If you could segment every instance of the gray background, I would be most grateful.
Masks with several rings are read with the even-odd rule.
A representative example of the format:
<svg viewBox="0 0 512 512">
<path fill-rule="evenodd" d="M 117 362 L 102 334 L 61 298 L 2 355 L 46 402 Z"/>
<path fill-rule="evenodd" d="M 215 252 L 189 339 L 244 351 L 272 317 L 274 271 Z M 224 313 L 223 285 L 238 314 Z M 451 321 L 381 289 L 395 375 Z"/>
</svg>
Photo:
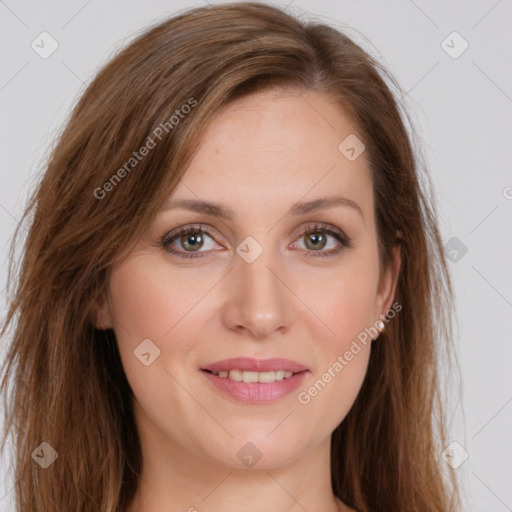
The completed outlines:
<svg viewBox="0 0 512 512">
<path fill-rule="evenodd" d="M 456 262 L 450 262 L 457 298 L 455 342 L 461 369 L 463 394 L 450 392 L 450 440 L 461 444 L 455 451 L 455 459 L 467 450 L 468 458 L 457 469 L 467 495 L 466 511 L 512 511 L 512 382 L 510 366 L 512 359 L 512 275 L 511 266 L 512 174 L 510 165 L 512 98 L 512 0 L 450 1 L 403 0 L 383 1 L 290 0 L 273 3 L 288 8 L 289 12 L 310 15 L 344 30 L 388 67 L 407 93 L 404 100 L 423 142 L 436 192 L 443 239 Z M 32 1 L 0 0 L 0 105 L 1 109 L 0 228 L 2 239 L 0 258 L 0 313 L 4 316 L 8 245 L 28 195 L 42 169 L 41 162 L 71 107 L 101 65 L 140 30 L 185 8 L 207 5 L 202 1 L 111 1 L 85 0 L 36 2 Z M 4 455 L 0 468 L 0 512 L 13 511 L 8 457 Z M 53 54 L 44 60 L 30 46 L 44 30 L 50 33 L 60 46 Z M 455 236 L 467 249 L 465 255 L 452 240 Z M 470 47 L 455 59 L 466 40 Z M 450 36 L 455 30 L 463 37 Z"/>
</svg>

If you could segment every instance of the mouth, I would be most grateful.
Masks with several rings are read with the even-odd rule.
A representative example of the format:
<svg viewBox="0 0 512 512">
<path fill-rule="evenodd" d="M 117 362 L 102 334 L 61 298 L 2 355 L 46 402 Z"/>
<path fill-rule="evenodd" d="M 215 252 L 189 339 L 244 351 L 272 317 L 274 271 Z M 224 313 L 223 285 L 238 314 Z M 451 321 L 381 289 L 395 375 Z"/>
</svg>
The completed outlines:
<svg viewBox="0 0 512 512">
<path fill-rule="evenodd" d="M 222 360 L 205 366 L 200 369 L 209 371 L 213 373 L 228 372 L 227 378 L 232 371 L 245 372 L 267 373 L 274 372 L 278 373 L 283 372 L 288 375 L 290 371 L 293 374 L 308 370 L 308 367 L 292 360 L 281 358 L 259 359 L 244 357 L 240 357 Z"/>
<path fill-rule="evenodd" d="M 226 371 L 221 371 L 201 370 L 224 379 L 229 379 L 236 382 L 255 383 L 270 383 L 287 379 L 292 377 L 292 376 L 303 372 L 295 372 L 282 370 L 262 372 L 250 371 L 244 371 L 237 369 Z"/>
<path fill-rule="evenodd" d="M 272 359 L 262 360 L 247 358 L 236 358 L 222 361 L 200 368 L 201 371 L 216 390 L 239 402 L 248 403 L 267 403 L 274 402 L 295 390 L 303 381 L 310 369 L 296 362 L 285 359 Z"/>
</svg>

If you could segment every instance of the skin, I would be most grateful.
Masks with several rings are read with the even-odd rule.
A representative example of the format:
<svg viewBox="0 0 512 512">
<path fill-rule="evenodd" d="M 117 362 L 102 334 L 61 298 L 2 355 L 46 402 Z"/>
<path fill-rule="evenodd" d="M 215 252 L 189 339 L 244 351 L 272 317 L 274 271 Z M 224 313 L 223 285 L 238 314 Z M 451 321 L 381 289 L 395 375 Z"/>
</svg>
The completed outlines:
<svg viewBox="0 0 512 512">
<path fill-rule="evenodd" d="M 134 406 L 144 463 L 139 490 L 126 512 L 179 511 L 211 511 L 322 510 L 330 512 L 351 510 L 331 493 L 329 453 L 331 433 L 348 413 L 360 389 L 368 366 L 372 340 L 307 404 L 299 403 L 297 395 L 318 380 L 366 327 L 372 326 L 391 307 L 400 265 L 399 252 L 387 272 L 379 272 L 372 185 L 365 153 L 351 162 L 338 150 L 339 143 L 358 129 L 337 105 L 321 94 L 273 90 L 243 98 L 223 108 L 211 124 L 202 145 L 172 197 L 224 203 L 236 212 L 232 221 L 180 209 L 160 211 L 130 255 L 113 267 L 106 298 L 98 303 L 97 327 L 115 329 L 124 368 L 135 396 Z M 206 379 L 199 367 L 227 358 L 244 356 L 257 358 L 284 357 L 306 365 L 310 369 L 302 387 L 271 404 L 243 404 L 223 395 Z M 215 230 L 194 247 L 207 256 L 190 259 L 171 254 L 159 245 L 160 237 L 182 226 L 198 227 L 199 223 Z M 352 208 L 340 205 L 295 217 L 286 214 L 294 203 L 337 194 L 357 202 L 363 214 Z M 352 239 L 352 247 L 344 247 L 329 233 L 325 245 L 316 250 L 299 229 L 321 223 L 340 229 Z M 247 263 L 235 250 L 248 235 L 254 238 L 264 250 L 253 263 Z M 143 339 L 150 339 L 160 350 L 160 356 L 146 367 L 133 353 Z M 252 442 L 263 456 L 252 469 L 243 466 L 236 454 L 247 442 Z M 196 253 L 178 237 L 171 246 L 182 253 Z M 318 254 L 340 246 L 340 253 L 322 258 Z"/>
</svg>

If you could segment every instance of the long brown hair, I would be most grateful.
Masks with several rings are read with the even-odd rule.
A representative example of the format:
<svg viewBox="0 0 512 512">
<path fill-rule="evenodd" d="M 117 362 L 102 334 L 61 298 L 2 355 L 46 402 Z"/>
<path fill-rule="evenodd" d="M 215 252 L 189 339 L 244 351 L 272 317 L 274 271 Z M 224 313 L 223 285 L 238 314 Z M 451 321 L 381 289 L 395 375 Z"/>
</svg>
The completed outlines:
<svg viewBox="0 0 512 512">
<path fill-rule="evenodd" d="M 392 76 L 372 57 L 339 30 L 314 21 L 307 22 L 266 4 L 245 2 L 188 10 L 149 29 L 116 55 L 97 75 L 75 106 L 48 159 L 45 171 L 27 206 L 12 243 L 9 273 L 9 308 L 2 335 L 13 325 L 1 386 L 7 408 L 3 446 L 9 434 L 14 432 L 15 494 L 19 510 L 35 512 L 53 510 L 122 512 L 136 491 L 142 460 L 132 412 L 133 396 L 122 367 L 113 331 L 95 330 L 92 315 L 93 302 L 106 291 L 111 265 L 130 252 L 166 197 L 179 182 L 201 142 L 206 126 L 218 110 L 233 99 L 271 87 L 290 87 L 299 92 L 318 91 L 334 99 L 355 122 L 363 136 L 373 182 L 379 254 L 384 269 L 390 261 L 391 248 L 399 244 L 403 261 L 394 298 L 403 307 L 372 348 L 367 376 L 351 410 L 332 435 L 331 462 L 333 492 L 348 505 L 362 512 L 399 511 L 444 512 L 458 509 L 459 501 L 456 479 L 439 457 L 447 442 L 439 386 L 438 361 L 449 356 L 452 291 L 428 179 L 415 146 L 414 130 L 397 97 L 401 90 Z M 34 462 L 31 454 L 44 441 L 58 452 L 58 459 L 46 470 Z M 24 221 L 31 220 L 21 259 L 17 262 L 14 249 Z"/>
</svg>

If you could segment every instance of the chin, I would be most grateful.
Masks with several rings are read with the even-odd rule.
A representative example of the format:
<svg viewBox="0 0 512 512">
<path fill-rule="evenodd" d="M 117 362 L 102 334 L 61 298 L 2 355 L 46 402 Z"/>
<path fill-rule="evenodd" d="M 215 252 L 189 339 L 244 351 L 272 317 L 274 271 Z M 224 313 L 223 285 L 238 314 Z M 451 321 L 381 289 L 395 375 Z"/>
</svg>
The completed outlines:
<svg viewBox="0 0 512 512">
<path fill-rule="evenodd" d="M 279 423 L 277 423 L 271 429 L 267 429 L 263 432 L 259 429 L 252 429 L 248 427 L 225 443 L 219 442 L 216 447 L 215 453 L 210 452 L 208 455 L 227 467 L 234 469 L 274 469 L 294 463 L 298 459 L 307 451 L 312 442 L 304 438 L 304 433 L 298 428 L 293 431 L 289 429 L 278 433 L 279 427 L 272 432 Z"/>
</svg>

